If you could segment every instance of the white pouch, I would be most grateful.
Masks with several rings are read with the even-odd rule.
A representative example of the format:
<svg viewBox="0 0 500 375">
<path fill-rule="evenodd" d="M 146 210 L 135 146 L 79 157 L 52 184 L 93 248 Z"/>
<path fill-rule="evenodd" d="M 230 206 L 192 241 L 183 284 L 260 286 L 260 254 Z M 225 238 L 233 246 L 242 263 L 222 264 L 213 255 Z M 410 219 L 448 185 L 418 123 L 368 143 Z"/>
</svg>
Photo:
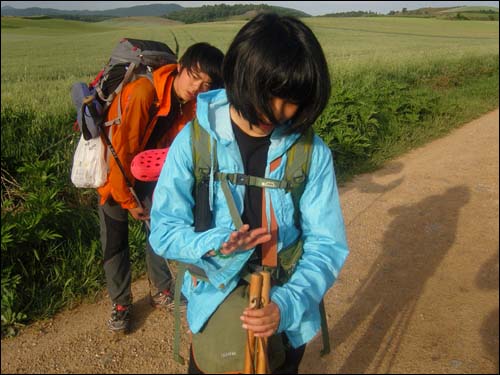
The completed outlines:
<svg viewBox="0 0 500 375">
<path fill-rule="evenodd" d="M 107 165 L 105 157 L 105 152 L 106 148 L 100 137 L 85 140 L 82 134 L 74 155 L 72 170 L 71 175 L 71 180 L 76 187 L 81 188 L 96 188 L 100 187 L 106 182 L 107 176 Z"/>
</svg>

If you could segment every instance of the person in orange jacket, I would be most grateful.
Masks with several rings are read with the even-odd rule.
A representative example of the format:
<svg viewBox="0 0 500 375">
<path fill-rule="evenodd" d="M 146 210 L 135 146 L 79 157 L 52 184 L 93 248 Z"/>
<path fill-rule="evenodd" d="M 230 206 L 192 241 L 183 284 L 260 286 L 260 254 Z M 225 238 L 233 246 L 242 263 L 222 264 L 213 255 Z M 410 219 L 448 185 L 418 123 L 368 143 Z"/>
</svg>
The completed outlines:
<svg viewBox="0 0 500 375">
<path fill-rule="evenodd" d="M 121 107 L 121 124 L 109 126 L 107 130 L 112 143 L 129 179 L 133 184 L 142 206 L 138 204 L 127 186 L 125 179 L 114 158 L 109 156 L 109 168 L 107 182 L 97 189 L 100 197 L 99 212 L 102 247 L 107 288 L 112 304 L 112 313 L 107 325 L 110 330 L 116 332 L 127 332 L 130 327 L 130 317 L 132 301 L 131 286 L 131 269 L 128 240 L 128 213 L 136 220 L 149 220 L 149 209 L 151 205 L 154 183 L 146 183 L 135 180 L 130 170 L 131 162 L 135 155 L 145 150 L 168 147 L 179 132 L 195 116 L 196 98 L 199 93 L 222 87 L 222 64 L 224 56 L 220 50 L 206 43 L 196 43 L 188 48 L 177 64 L 168 64 L 153 71 L 153 82 L 143 76 L 126 85 L 121 92 L 121 105 L 116 97 L 111 105 L 107 115 L 107 121 L 116 118 Z M 146 263 L 150 288 L 151 302 L 153 306 L 170 308 L 173 304 L 172 276 L 164 259 L 153 252 L 147 240 L 146 251 Z"/>
</svg>

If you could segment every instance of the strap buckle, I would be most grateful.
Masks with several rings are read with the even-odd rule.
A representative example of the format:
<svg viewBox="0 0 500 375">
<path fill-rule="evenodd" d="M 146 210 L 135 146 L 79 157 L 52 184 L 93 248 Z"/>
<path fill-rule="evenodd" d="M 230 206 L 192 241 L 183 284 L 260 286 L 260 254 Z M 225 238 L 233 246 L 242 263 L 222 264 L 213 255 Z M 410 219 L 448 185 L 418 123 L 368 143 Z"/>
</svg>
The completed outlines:
<svg viewBox="0 0 500 375">
<path fill-rule="evenodd" d="M 248 185 L 249 181 L 249 176 L 243 174 L 235 173 L 228 173 L 230 174 L 226 174 L 226 178 L 233 184 L 238 185 Z"/>
<path fill-rule="evenodd" d="M 242 174 L 236 174 L 236 184 L 243 185 L 247 185 L 249 182 L 249 176 Z"/>
</svg>

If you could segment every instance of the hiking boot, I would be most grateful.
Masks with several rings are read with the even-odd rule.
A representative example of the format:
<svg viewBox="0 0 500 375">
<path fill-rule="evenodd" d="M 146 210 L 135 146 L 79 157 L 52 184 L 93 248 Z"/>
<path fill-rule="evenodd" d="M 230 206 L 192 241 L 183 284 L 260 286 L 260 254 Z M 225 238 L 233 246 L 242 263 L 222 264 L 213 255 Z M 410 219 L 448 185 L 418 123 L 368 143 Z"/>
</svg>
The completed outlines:
<svg viewBox="0 0 500 375">
<path fill-rule="evenodd" d="M 125 305 L 113 304 L 112 310 L 111 317 L 108 321 L 108 329 L 113 332 L 129 333 L 130 325 L 130 321 L 131 305 Z"/>
<path fill-rule="evenodd" d="M 169 289 L 162 291 L 151 297 L 151 305 L 156 308 L 165 308 L 169 310 L 174 310 L 174 295 Z M 181 295 L 180 308 L 185 310 L 187 300 Z"/>
</svg>

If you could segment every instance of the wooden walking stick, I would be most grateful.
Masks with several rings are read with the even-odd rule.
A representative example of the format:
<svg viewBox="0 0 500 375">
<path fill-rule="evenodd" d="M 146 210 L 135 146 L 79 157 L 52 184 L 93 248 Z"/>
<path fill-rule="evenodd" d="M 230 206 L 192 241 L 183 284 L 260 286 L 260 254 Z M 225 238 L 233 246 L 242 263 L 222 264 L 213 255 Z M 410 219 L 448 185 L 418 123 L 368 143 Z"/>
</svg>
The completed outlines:
<svg viewBox="0 0 500 375">
<path fill-rule="evenodd" d="M 257 340 L 257 349 L 256 370 L 256 374 L 266 374 L 270 373 L 269 369 L 268 360 L 267 345 L 268 341 L 267 338 L 259 337 Z M 259 273 L 262 275 L 261 305 L 260 308 L 264 307 L 268 304 L 270 299 L 271 279 L 271 274 L 267 271 L 263 271 Z"/>
<path fill-rule="evenodd" d="M 254 309 L 258 309 L 261 301 L 262 277 L 259 273 L 253 273 L 250 277 L 249 300 L 249 308 Z M 247 329 L 247 340 L 245 350 L 245 354 L 244 373 L 249 374 L 255 373 L 255 339 L 253 331 Z"/>
</svg>

